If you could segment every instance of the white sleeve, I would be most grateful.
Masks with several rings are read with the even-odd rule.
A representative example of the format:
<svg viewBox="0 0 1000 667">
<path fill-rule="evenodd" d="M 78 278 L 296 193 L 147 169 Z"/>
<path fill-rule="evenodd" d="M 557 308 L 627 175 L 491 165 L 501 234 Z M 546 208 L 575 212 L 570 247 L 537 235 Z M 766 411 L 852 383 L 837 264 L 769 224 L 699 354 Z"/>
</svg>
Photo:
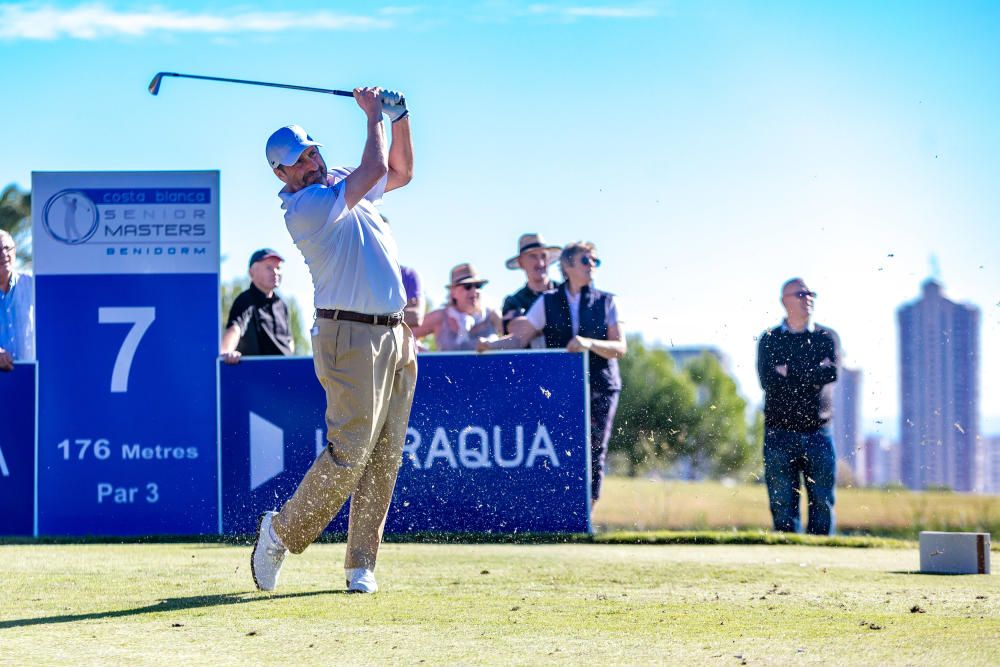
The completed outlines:
<svg viewBox="0 0 1000 667">
<path fill-rule="evenodd" d="M 366 194 L 364 198 L 374 204 L 378 205 L 384 195 L 387 182 L 388 174 L 385 174 Z M 337 183 L 345 178 L 357 168 L 354 167 L 337 167 L 329 170 L 334 176 L 335 183 Z"/>
<path fill-rule="evenodd" d="M 286 214 L 290 232 L 294 227 L 293 239 L 311 235 L 330 222 L 334 222 L 343 217 L 347 210 L 344 194 L 344 185 L 342 181 L 332 186 L 320 185 L 313 185 L 306 188 L 299 193 L 292 208 Z"/>
<path fill-rule="evenodd" d="M 619 324 L 619 315 L 616 301 L 612 298 L 608 299 L 609 304 L 607 309 L 606 320 L 608 326 Z"/>
<path fill-rule="evenodd" d="M 537 298 L 525 314 L 525 317 L 537 331 L 542 331 L 546 325 L 545 309 L 544 304 L 545 298 L 543 294 Z"/>
</svg>

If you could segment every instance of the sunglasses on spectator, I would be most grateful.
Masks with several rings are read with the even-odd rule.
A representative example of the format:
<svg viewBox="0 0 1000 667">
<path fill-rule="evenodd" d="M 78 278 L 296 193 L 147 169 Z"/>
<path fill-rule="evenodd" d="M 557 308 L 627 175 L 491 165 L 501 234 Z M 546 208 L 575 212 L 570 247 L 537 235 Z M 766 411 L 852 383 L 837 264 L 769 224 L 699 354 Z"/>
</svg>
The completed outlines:
<svg viewBox="0 0 1000 667">
<path fill-rule="evenodd" d="M 460 285 L 465 291 L 470 291 L 474 289 L 478 290 L 483 287 L 483 283 L 465 283 Z"/>
<path fill-rule="evenodd" d="M 582 264 L 588 266 L 592 266 L 595 268 L 600 267 L 601 263 L 601 259 L 587 255 L 583 255 L 580 260 Z"/>
<path fill-rule="evenodd" d="M 793 296 L 802 299 L 809 297 L 815 298 L 817 297 L 817 293 L 813 291 L 800 290 L 795 292 L 789 293 L 788 296 Z"/>
</svg>

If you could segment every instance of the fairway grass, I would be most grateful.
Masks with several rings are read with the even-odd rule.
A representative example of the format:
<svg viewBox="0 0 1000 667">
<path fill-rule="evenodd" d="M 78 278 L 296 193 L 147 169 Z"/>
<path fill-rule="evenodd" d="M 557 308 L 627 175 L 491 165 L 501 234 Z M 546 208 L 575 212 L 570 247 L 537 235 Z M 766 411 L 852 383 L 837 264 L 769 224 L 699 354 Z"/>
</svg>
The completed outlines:
<svg viewBox="0 0 1000 667">
<path fill-rule="evenodd" d="M 919 575 L 917 549 L 851 549 L 810 546 L 611 545 L 601 544 L 523 545 L 384 544 L 378 574 L 382 591 L 373 597 L 343 593 L 343 544 L 318 544 L 287 560 L 277 593 L 254 592 L 248 564 L 249 547 L 218 544 L 0 545 L 5 570 L 0 591 L 0 664 L 293 664 L 661 664 L 665 663 L 994 665 L 1000 662 L 1000 577 Z"/>
<path fill-rule="evenodd" d="M 771 521 L 766 488 L 763 484 L 740 484 L 730 485 L 709 481 L 695 483 L 611 476 L 606 479 L 601 500 L 595 507 L 593 519 L 598 530 L 756 530 L 771 528 Z M 984 532 L 1000 535 L 1000 496 L 892 489 L 837 488 L 836 493 L 837 531 L 916 540 L 920 530 Z"/>
</svg>

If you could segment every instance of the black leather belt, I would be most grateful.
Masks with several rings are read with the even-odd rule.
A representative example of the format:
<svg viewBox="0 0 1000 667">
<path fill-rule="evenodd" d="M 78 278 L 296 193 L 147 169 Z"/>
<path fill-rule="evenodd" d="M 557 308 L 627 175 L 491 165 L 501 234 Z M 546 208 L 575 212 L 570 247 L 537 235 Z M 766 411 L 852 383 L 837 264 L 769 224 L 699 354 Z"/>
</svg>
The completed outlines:
<svg viewBox="0 0 1000 667">
<path fill-rule="evenodd" d="M 317 308 L 316 311 L 316 317 L 327 319 L 349 321 L 392 327 L 400 325 L 403 321 L 403 311 L 389 314 L 373 315 L 338 309 L 334 310 Z"/>
</svg>

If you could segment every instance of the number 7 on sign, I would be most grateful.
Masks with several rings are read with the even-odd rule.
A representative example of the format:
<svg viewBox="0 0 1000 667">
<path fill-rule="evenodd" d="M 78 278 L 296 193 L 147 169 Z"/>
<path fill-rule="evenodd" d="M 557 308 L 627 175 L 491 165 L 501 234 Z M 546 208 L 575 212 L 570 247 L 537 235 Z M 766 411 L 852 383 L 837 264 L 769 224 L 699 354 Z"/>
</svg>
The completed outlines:
<svg viewBox="0 0 1000 667">
<path fill-rule="evenodd" d="M 98 312 L 99 324 L 132 324 L 132 327 L 126 336 L 119 351 L 112 371 L 111 386 L 111 393 L 127 392 L 130 371 L 136 350 L 141 339 L 155 319 L 155 307 L 99 307 Z"/>
</svg>

